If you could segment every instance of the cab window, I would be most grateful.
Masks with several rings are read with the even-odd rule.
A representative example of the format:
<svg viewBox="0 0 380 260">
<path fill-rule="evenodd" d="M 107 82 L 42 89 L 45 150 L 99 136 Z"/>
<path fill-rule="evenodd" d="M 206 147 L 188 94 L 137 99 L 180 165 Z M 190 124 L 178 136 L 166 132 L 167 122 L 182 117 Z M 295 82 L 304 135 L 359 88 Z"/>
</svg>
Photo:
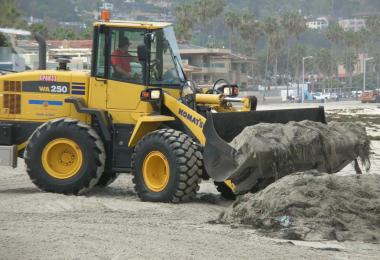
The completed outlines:
<svg viewBox="0 0 380 260">
<path fill-rule="evenodd" d="M 110 61 L 109 63 L 110 79 L 114 80 L 134 83 L 139 84 L 143 84 L 143 68 L 142 64 L 138 61 L 137 54 L 137 50 L 138 46 L 144 43 L 144 30 L 129 29 L 120 28 L 116 28 L 111 30 L 111 40 Z"/>
<path fill-rule="evenodd" d="M 171 86 L 180 85 L 181 81 L 177 69 L 170 45 L 166 38 L 163 30 L 158 30 L 154 32 L 154 39 L 151 45 L 150 71 L 150 84 L 158 86 L 163 85 Z"/>
<path fill-rule="evenodd" d="M 96 29 L 95 34 L 99 36 L 94 39 L 97 40 L 95 47 L 93 48 L 97 50 L 96 54 L 95 65 L 95 66 L 93 70 L 94 71 L 93 76 L 101 78 L 105 78 L 106 75 L 105 70 L 105 50 L 106 34 L 104 33 L 99 33 L 99 29 Z"/>
</svg>

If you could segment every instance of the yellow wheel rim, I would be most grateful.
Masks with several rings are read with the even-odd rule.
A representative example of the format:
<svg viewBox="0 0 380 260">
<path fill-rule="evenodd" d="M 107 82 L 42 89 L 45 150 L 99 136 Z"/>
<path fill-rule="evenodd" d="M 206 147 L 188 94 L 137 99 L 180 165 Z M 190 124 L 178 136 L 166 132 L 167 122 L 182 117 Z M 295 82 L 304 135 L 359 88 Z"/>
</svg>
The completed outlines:
<svg viewBox="0 0 380 260">
<path fill-rule="evenodd" d="M 170 169 L 168 161 L 165 156 L 165 155 L 158 151 L 153 151 L 148 154 L 145 158 L 143 164 L 143 175 L 144 181 L 146 185 L 150 190 L 155 192 L 159 192 L 163 191 L 166 187 L 168 183 L 170 175 Z"/>
<path fill-rule="evenodd" d="M 44 168 L 49 175 L 57 179 L 67 179 L 77 174 L 81 167 L 83 162 L 83 155 L 81 150 L 79 146 L 74 141 L 64 138 L 59 138 L 61 139 L 56 139 L 48 143 L 43 150 L 42 155 L 42 163 Z"/>
</svg>

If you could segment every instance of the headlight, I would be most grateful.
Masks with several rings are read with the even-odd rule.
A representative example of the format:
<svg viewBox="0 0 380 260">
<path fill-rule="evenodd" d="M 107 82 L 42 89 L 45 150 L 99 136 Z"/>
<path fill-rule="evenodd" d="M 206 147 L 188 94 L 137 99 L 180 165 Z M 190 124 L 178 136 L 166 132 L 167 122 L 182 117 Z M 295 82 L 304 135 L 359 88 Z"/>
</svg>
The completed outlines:
<svg viewBox="0 0 380 260">
<path fill-rule="evenodd" d="M 152 89 L 150 98 L 153 100 L 155 100 L 160 99 L 161 95 L 161 91 L 157 90 L 153 90 Z"/>
<path fill-rule="evenodd" d="M 223 89 L 224 95 L 229 96 L 233 95 L 232 94 L 232 88 L 228 87 L 224 87 Z"/>
<path fill-rule="evenodd" d="M 142 90 L 140 97 L 142 101 L 147 101 L 147 102 L 160 100 L 162 97 L 162 89 L 147 89 L 143 91 Z"/>
<path fill-rule="evenodd" d="M 239 95 L 239 87 L 236 85 L 229 85 L 227 86 L 223 86 L 223 87 L 219 89 L 222 90 L 224 95 L 230 97 L 235 97 Z"/>
</svg>

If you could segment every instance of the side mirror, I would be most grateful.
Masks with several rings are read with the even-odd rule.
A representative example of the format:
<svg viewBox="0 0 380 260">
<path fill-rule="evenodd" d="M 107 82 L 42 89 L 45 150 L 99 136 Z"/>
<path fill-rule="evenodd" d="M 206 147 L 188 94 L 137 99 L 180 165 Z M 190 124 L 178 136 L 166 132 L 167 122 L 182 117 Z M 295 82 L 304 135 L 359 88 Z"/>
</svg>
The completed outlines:
<svg viewBox="0 0 380 260">
<path fill-rule="evenodd" d="M 137 49 L 138 59 L 141 62 L 145 62 L 147 60 L 148 54 L 148 50 L 146 45 L 144 44 L 140 44 L 142 45 L 139 45 Z"/>
</svg>

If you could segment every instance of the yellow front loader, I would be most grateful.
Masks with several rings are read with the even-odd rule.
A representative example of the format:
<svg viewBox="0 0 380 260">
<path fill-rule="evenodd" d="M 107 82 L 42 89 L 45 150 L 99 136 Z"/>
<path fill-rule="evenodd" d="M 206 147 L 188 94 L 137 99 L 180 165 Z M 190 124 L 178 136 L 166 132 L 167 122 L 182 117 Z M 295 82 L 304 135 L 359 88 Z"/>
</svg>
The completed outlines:
<svg viewBox="0 0 380 260">
<path fill-rule="evenodd" d="M 233 160 L 234 150 L 227 144 L 247 126 L 263 122 L 277 122 L 300 121 L 306 119 L 325 122 L 323 109 L 306 109 L 283 111 L 253 111 L 257 101 L 254 97 L 237 98 L 237 87 L 227 82 L 204 93 L 187 79 L 182 69 L 179 51 L 172 26 L 166 23 L 115 21 L 99 21 L 94 24 L 93 51 L 91 73 L 70 71 L 63 60 L 57 70 L 41 70 L 7 74 L 0 77 L 0 164 L 16 167 L 17 157 L 24 158 L 30 178 L 41 190 L 66 194 L 81 194 L 95 186 L 106 186 L 116 179 L 118 173 L 132 172 L 136 191 L 140 198 L 147 201 L 177 202 L 186 201 L 195 196 L 201 180 L 212 178 L 220 188 L 238 193 L 249 191 L 256 185 L 258 180 L 244 175 L 244 167 Z"/>
</svg>

